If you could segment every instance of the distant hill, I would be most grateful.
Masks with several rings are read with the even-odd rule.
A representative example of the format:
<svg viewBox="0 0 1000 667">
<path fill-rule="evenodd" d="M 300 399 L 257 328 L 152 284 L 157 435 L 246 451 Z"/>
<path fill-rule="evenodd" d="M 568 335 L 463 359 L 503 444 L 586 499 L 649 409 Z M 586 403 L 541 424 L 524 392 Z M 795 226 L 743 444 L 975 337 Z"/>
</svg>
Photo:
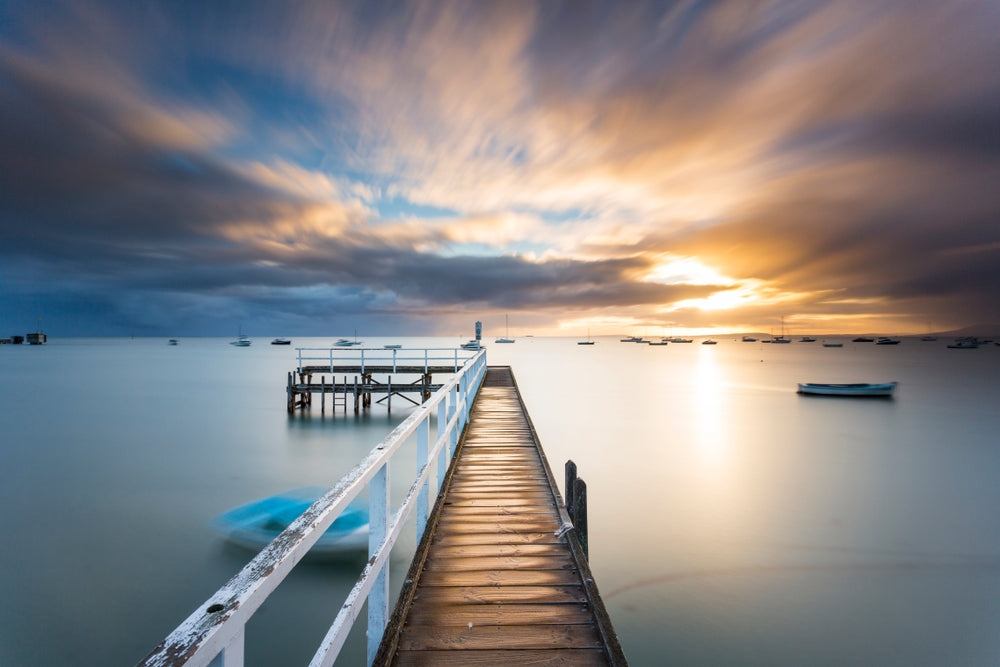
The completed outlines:
<svg viewBox="0 0 1000 667">
<path fill-rule="evenodd" d="M 989 337 L 1000 337 L 1000 324 L 977 324 L 974 325 L 950 331 L 940 332 L 936 335 L 943 336 L 954 336 L 959 337 L 966 336 Z"/>
</svg>

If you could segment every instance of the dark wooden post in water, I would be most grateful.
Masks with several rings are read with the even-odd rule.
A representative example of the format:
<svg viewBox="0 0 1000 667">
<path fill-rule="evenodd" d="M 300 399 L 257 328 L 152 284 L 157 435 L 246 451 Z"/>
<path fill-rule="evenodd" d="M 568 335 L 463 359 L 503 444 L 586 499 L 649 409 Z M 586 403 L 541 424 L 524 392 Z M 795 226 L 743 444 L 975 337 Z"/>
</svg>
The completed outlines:
<svg viewBox="0 0 1000 667">
<path fill-rule="evenodd" d="M 577 478 L 574 483 L 573 502 L 572 506 L 568 510 L 584 552 L 585 557 L 589 560 L 589 545 L 587 521 L 587 495 L 586 484 L 581 478 Z"/>
<path fill-rule="evenodd" d="M 565 500 L 565 504 L 568 511 L 573 505 L 573 495 L 575 482 L 577 478 L 577 467 L 574 461 L 568 459 L 565 465 L 565 480 L 564 491 L 566 495 Z"/>
<path fill-rule="evenodd" d="M 589 545 L 587 521 L 587 499 L 586 482 L 577 476 L 577 466 L 572 460 L 568 460 L 565 465 L 565 482 L 566 504 L 567 511 L 576 531 L 585 555 L 589 559 Z"/>
</svg>

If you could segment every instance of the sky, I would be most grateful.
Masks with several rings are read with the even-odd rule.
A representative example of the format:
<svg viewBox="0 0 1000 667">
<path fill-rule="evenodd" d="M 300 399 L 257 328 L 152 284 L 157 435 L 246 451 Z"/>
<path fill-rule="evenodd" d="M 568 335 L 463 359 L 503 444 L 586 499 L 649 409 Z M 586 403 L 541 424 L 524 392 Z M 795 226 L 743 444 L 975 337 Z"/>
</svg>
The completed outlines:
<svg viewBox="0 0 1000 667">
<path fill-rule="evenodd" d="M 313 335 L 471 335 L 475 319 L 497 336 L 508 317 L 512 336 L 770 331 L 783 320 L 790 333 L 920 333 L 1000 320 L 1000 4 L 993 2 L 872 1 L 744 2 L 67 2 L 0 2 L 0 336 L 43 328 L 52 336 Z"/>
</svg>

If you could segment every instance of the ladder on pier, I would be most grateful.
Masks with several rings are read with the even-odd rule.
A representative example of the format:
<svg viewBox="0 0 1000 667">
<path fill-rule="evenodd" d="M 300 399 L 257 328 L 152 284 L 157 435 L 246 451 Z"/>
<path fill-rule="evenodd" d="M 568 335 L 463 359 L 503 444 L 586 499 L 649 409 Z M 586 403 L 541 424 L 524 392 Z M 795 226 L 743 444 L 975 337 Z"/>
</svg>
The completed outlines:
<svg viewBox="0 0 1000 667">
<path fill-rule="evenodd" d="M 429 521 L 375 660 L 376 665 L 623 665 L 627 663 L 605 610 L 578 537 L 567 525 L 568 517 L 509 367 L 489 367 L 472 411 L 467 429 Z"/>
</svg>

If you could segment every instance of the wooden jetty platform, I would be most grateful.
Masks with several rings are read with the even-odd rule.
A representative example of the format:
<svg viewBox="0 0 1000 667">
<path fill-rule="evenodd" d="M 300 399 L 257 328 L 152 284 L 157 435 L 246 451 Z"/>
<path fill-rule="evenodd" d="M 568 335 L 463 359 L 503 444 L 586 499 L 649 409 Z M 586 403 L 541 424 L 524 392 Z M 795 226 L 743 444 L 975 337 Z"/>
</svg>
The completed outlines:
<svg viewBox="0 0 1000 667">
<path fill-rule="evenodd" d="M 471 412 L 470 420 L 428 522 L 374 663 L 378 665 L 623 665 L 627 664 L 591 573 L 579 532 L 574 529 L 509 367 L 489 367 Z"/>
<path fill-rule="evenodd" d="M 391 410 L 391 397 L 396 396 L 416 405 L 425 401 L 443 385 L 432 382 L 434 374 L 455 374 L 475 354 L 463 352 L 461 357 L 456 349 L 370 349 L 364 348 L 341 350 L 322 348 L 297 348 L 298 362 L 295 370 L 288 372 L 286 390 L 286 407 L 290 414 L 297 408 L 306 408 L 312 405 L 314 395 L 318 394 L 321 410 L 325 412 L 327 395 L 331 400 L 331 410 L 339 406 L 346 412 L 349 400 L 353 398 L 354 413 L 370 407 L 375 403 L 383 403 Z"/>
</svg>

